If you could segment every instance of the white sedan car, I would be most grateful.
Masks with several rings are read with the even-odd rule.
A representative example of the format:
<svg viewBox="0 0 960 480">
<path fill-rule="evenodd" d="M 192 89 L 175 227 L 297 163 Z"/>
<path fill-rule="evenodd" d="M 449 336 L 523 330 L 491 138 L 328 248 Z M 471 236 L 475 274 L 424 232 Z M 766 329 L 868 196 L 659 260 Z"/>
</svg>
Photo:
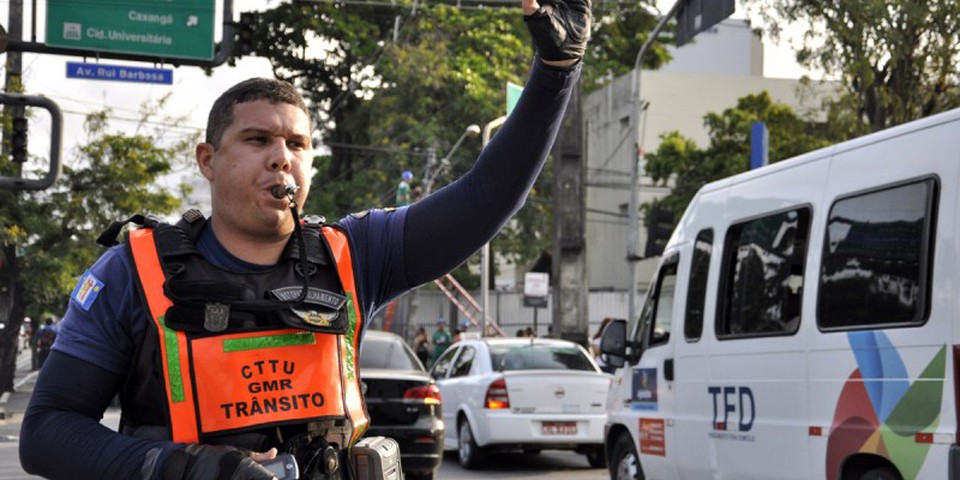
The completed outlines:
<svg viewBox="0 0 960 480">
<path fill-rule="evenodd" d="M 431 372 L 441 392 L 443 417 L 446 425 L 444 444 L 446 450 L 458 450 L 460 464 L 467 469 L 479 468 L 485 455 L 494 450 L 510 449 L 536 453 L 544 449 L 573 450 L 585 454 L 591 467 L 602 468 L 606 464 L 603 446 L 603 432 L 606 419 L 604 403 L 612 377 L 602 372 L 584 348 L 572 342 L 554 339 L 514 338 L 485 338 L 460 341 L 449 348 L 432 367 Z"/>
</svg>

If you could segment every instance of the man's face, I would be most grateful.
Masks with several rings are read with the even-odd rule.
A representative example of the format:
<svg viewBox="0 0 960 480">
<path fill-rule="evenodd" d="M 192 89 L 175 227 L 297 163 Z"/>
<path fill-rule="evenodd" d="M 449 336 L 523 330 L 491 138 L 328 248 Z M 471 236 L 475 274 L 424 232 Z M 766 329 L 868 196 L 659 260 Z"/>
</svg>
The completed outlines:
<svg viewBox="0 0 960 480">
<path fill-rule="evenodd" d="M 196 155 L 202 173 L 210 181 L 214 222 L 218 229 L 230 234 L 266 240 L 285 238 L 294 228 L 288 200 L 275 198 L 271 192 L 274 187 L 292 182 L 301 187 L 295 198 L 298 208 L 302 208 L 310 187 L 312 156 L 310 134 L 310 121 L 306 113 L 295 106 L 284 103 L 272 104 L 265 99 L 238 104 L 233 107 L 234 121 L 224 132 L 218 149 L 214 150 L 212 145 L 204 143 L 197 146 Z"/>
</svg>

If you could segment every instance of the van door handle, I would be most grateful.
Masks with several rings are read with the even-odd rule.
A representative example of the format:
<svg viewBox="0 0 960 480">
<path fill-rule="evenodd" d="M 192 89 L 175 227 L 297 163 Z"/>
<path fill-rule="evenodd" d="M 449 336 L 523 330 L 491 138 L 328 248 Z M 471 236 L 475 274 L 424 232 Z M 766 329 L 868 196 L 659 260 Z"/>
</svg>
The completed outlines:
<svg viewBox="0 0 960 480">
<path fill-rule="evenodd" d="M 669 358 L 664 360 L 664 376 L 667 381 L 674 381 L 674 358 Z"/>
</svg>

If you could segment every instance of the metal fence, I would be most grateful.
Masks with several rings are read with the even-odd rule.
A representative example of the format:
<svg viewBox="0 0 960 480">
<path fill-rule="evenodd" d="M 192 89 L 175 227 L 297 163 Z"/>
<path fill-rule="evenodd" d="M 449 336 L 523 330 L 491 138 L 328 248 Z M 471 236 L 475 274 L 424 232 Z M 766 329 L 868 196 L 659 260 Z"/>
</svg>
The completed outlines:
<svg viewBox="0 0 960 480">
<path fill-rule="evenodd" d="M 423 326 L 429 335 L 435 330 L 438 319 L 443 319 L 451 330 L 465 322 L 469 324 L 467 331 L 479 332 L 479 327 L 469 322 L 466 316 L 459 312 L 449 299 L 441 292 L 431 287 L 423 287 L 406 294 L 378 312 L 372 321 L 371 328 L 392 331 L 411 341 L 418 327 Z M 523 293 L 508 291 L 492 291 L 490 295 L 489 316 L 497 323 L 507 336 L 515 335 L 517 331 L 532 327 L 538 336 L 549 336 L 552 322 L 552 300 L 548 295 L 548 303 L 546 308 L 535 308 L 523 306 Z M 604 317 L 625 318 L 628 308 L 628 296 L 626 291 L 588 292 L 588 337 L 593 335 Z M 480 299 L 480 292 L 470 292 L 475 298 Z"/>
</svg>

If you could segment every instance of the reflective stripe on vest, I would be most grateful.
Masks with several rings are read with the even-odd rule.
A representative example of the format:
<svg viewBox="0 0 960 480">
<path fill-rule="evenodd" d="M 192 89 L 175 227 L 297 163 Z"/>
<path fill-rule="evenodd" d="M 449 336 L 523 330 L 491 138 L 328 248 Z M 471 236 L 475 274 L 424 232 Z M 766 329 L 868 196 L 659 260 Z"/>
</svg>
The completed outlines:
<svg viewBox="0 0 960 480">
<path fill-rule="evenodd" d="M 354 427 L 351 445 L 358 441 L 369 425 L 369 420 L 360 388 L 358 352 L 361 334 L 364 324 L 357 295 L 352 260 L 346 235 L 341 231 L 328 227 L 323 227 L 322 231 L 328 243 L 336 263 L 341 282 L 348 299 L 346 307 L 349 315 L 349 325 L 345 340 L 341 338 L 342 375 L 345 380 L 345 395 L 349 418 Z"/>
<path fill-rule="evenodd" d="M 352 442 L 357 441 L 369 424 L 360 390 L 356 355 L 363 324 L 357 299 L 349 247 L 344 233 L 325 227 L 324 234 L 330 244 L 348 302 L 349 328 L 344 336 L 282 328 L 265 332 L 236 333 L 190 339 L 183 333 L 164 326 L 164 315 L 172 303 L 163 293 L 164 276 L 157 251 L 152 229 L 143 228 L 129 232 L 129 242 L 151 316 L 158 333 L 172 437 L 174 441 L 188 443 L 199 442 L 201 434 L 254 428 L 260 425 L 285 423 L 333 417 L 346 417 L 352 422 Z M 191 370 L 191 353 L 195 366 Z M 340 382 L 329 382 L 338 377 Z"/>
</svg>

